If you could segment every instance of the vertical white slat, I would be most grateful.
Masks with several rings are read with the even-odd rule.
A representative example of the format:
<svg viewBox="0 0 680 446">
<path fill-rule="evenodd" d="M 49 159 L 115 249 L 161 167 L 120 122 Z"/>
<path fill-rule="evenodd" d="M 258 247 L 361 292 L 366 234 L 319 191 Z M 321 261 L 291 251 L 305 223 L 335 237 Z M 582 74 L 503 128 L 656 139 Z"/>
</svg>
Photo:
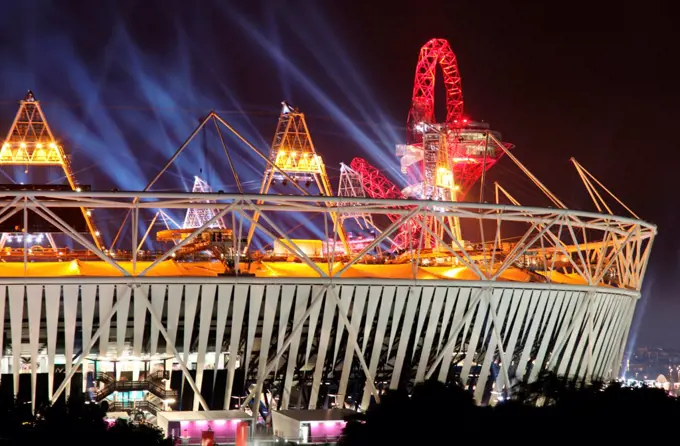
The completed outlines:
<svg viewBox="0 0 680 446">
<path fill-rule="evenodd" d="M 95 307 L 97 292 L 97 285 L 83 284 L 85 285 L 81 285 L 81 316 L 82 338 L 82 348 L 83 350 L 89 345 L 92 335 Z"/>
<path fill-rule="evenodd" d="M 176 345 L 178 327 L 184 286 L 176 284 L 169 284 L 168 289 L 167 316 L 167 320 L 166 324 L 169 341 L 171 344 Z M 170 355 L 173 353 L 170 345 L 166 345 L 166 353 Z"/>
<path fill-rule="evenodd" d="M 390 318 L 396 288 L 393 286 L 385 286 L 383 291 L 379 314 L 369 366 L 369 372 L 371 377 L 375 377 L 376 371 L 378 366 L 386 332 L 387 324 Z M 367 383 L 364 388 L 363 396 L 361 404 L 361 408 L 368 408 L 370 402 L 371 390 Z M 370 378 L 366 377 L 367 381 Z"/>
<path fill-rule="evenodd" d="M 404 321 L 401 327 L 400 337 L 398 346 L 392 375 L 389 388 L 392 389 L 397 389 L 399 384 L 400 376 L 401 371 L 405 357 L 416 312 L 420 298 L 420 293 L 412 293 L 412 289 L 410 286 L 408 292 L 406 299 L 407 301 L 404 316 Z M 397 293 L 397 300 L 399 297 L 399 293 Z"/>
<path fill-rule="evenodd" d="M 248 322 L 246 344 L 246 352 L 244 360 L 244 369 L 247 377 L 254 342 L 260 314 L 262 299 L 264 292 L 264 285 L 254 284 L 250 286 L 250 293 L 248 317 Z"/>
<path fill-rule="evenodd" d="M 194 325 L 200 289 L 200 285 L 196 284 L 187 284 L 185 287 L 185 294 L 184 317 L 183 322 L 184 326 L 183 335 L 183 360 L 188 367 L 189 356 L 191 348 L 192 340 L 195 324 Z"/>
<path fill-rule="evenodd" d="M 487 347 L 486 352 L 478 377 L 474 393 L 474 397 L 478 404 L 482 404 L 488 380 L 491 372 L 491 365 L 495 358 L 497 348 L 503 345 L 504 335 L 504 328 L 507 311 L 509 307 L 509 299 L 502 299 L 505 290 L 496 288 L 488 297 L 490 303 L 489 308 L 490 315 L 487 326 L 492 325 L 487 331 L 491 332 Z M 503 379 L 497 379 L 498 384 L 497 389 L 502 389 Z M 497 309 L 495 317 L 492 312 L 494 308 Z M 503 375 L 502 370 L 498 375 L 499 378 Z M 496 327 L 494 320 L 499 323 Z M 501 367 L 507 367 L 505 364 Z"/>
<path fill-rule="evenodd" d="M 281 285 L 266 285 L 265 297 L 263 322 L 262 337 L 260 347 L 259 361 L 258 366 L 258 376 L 265 372 L 266 366 L 268 362 L 270 346 L 272 336 L 274 327 L 275 317 L 281 290 Z"/>
<path fill-rule="evenodd" d="M 591 379 L 598 379 L 604 377 L 601 372 L 603 363 L 608 349 L 608 345 L 616 329 L 616 325 L 618 321 L 619 310 L 621 305 L 621 299 L 617 296 L 612 296 L 612 301 L 610 304 L 610 309 L 604 322 L 601 330 L 598 336 L 594 351 L 593 367 Z"/>
<path fill-rule="evenodd" d="M 614 371 L 612 367 L 612 361 L 618 356 L 619 344 L 622 340 L 623 336 L 623 331 L 627 314 L 631 303 L 628 297 L 618 297 L 619 305 L 616 311 L 613 330 L 609 335 L 609 338 L 604 347 L 605 351 L 599 373 L 606 379 L 618 378 L 616 376 L 611 374 L 617 374 L 618 370 Z"/>
<path fill-rule="evenodd" d="M 142 356 L 142 348 L 144 333 L 146 325 L 146 317 L 147 311 L 146 302 L 148 299 L 148 290 L 143 291 L 140 289 L 134 291 L 133 312 L 133 356 L 138 357 Z M 148 288 L 148 285 L 142 285 L 143 287 Z"/>
<path fill-rule="evenodd" d="M 587 312 L 585 308 L 588 304 L 587 294 L 584 291 L 575 293 L 574 301 L 576 302 L 575 313 L 572 317 L 570 324 L 573 322 L 573 327 L 562 353 L 561 359 L 558 365 L 555 367 L 558 375 L 562 376 L 567 373 L 567 369 L 570 363 L 575 357 L 575 353 L 576 343 L 579 337 L 587 317 Z"/>
<path fill-rule="evenodd" d="M 217 372 L 220 366 L 222 352 L 222 348 L 229 310 L 232 292 L 233 292 L 233 285 L 219 285 L 217 295 L 216 333 L 215 348 L 215 372 L 213 376 L 213 393 L 216 384 Z"/>
<path fill-rule="evenodd" d="M 375 320 L 375 316 L 383 289 L 383 286 L 371 286 L 368 299 L 366 311 L 366 315 L 362 337 L 362 351 L 365 354 L 368 341 L 371 336 L 372 328 Z"/>
<path fill-rule="evenodd" d="M 311 353 L 313 340 L 316 338 L 316 330 L 317 328 L 319 315 L 321 311 L 322 305 L 316 305 L 311 312 L 309 318 L 307 337 L 306 343 L 305 358 L 305 366 L 309 361 L 310 355 Z M 316 285 L 312 287 L 311 296 L 316 296 L 321 290 L 324 286 Z"/>
<path fill-rule="evenodd" d="M 637 298 L 629 297 L 628 309 L 623 313 L 626 315 L 623 321 L 622 331 L 619 338 L 617 340 L 617 345 L 614 346 L 616 352 L 611 360 L 611 367 L 615 370 L 611 371 L 616 375 L 620 372 L 628 340 L 628 338 L 637 302 Z"/>
<path fill-rule="evenodd" d="M 486 389 L 486 385 L 490 374 L 491 363 L 496 351 L 498 343 L 498 339 L 496 336 L 492 335 L 489 340 L 481 367 L 478 376 L 476 384 L 474 388 L 473 396 L 476 403 L 480 405 L 483 401 L 484 394 Z"/>
<path fill-rule="evenodd" d="M 45 303 L 46 315 L 47 337 L 47 354 L 48 376 L 48 396 L 50 401 L 52 400 L 54 381 L 55 357 L 58 332 L 58 320 L 60 309 L 61 285 L 46 285 L 45 290 Z M 4 323 L 4 290 L 2 293 L 2 310 L 0 310 L 0 324 Z M 4 332 L 4 327 L 0 327 L 0 332 Z M 2 347 L 0 343 L 0 352 L 2 352 Z"/>
<path fill-rule="evenodd" d="M 436 352 L 439 353 L 441 348 L 444 335 L 447 331 L 448 325 L 449 324 L 458 293 L 460 289 L 456 287 L 448 287 L 446 290 L 446 297 L 442 319 L 442 323 L 438 338 Z"/>
<path fill-rule="evenodd" d="M 197 353 L 196 378 L 195 382 L 198 389 L 202 389 L 205 360 L 211 325 L 216 289 L 216 285 L 212 284 L 203 284 L 201 287 L 201 304 L 199 318 L 199 327 Z M 195 395 L 193 399 L 193 411 L 199 411 L 199 398 Z"/>
<path fill-rule="evenodd" d="M 351 314 L 351 318 L 350 323 L 360 339 L 362 334 L 360 330 L 361 322 L 364 316 L 365 308 L 369 287 L 365 286 L 355 286 Z M 348 334 L 345 345 L 344 356 L 341 373 L 340 383 L 338 392 L 340 395 L 339 399 L 341 408 L 345 401 L 347 385 L 349 380 L 350 372 L 354 357 L 355 350 L 348 332 Z M 359 342 L 358 338 L 355 342 Z"/>
<path fill-rule="evenodd" d="M 570 334 L 568 330 L 573 320 L 577 315 L 579 308 L 579 292 L 566 292 L 564 297 L 566 310 L 560 316 L 560 321 L 559 330 L 552 350 L 545 367 L 555 371 L 561 362 L 561 358 L 563 355 L 563 349 Z M 562 351 L 556 351 L 555 346 L 562 345 Z"/>
<path fill-rule="evenodd" d="M 598 305 L 598 309 L 595 320 L 592 327 L 592 338 L 588 339 L 585 356 L 579 369 L 578 376 L 581 377 L 586 377 L 588 370 L 588 363 L 594 360 L 595 347 L 598 333 L 600 332 L 613 298 L 614 297 L 610 294 L 603 295 L 598 292 L 595 297 L 600 304 Z M 589 355 L 593 355 L 594 356 L 589 358 Z"/>
<path fill-rule="evenodd" d="M 510 370 L 516 365 L 513 361 L 515 351 L 518 337 L 524 323 L 526 315 L 526 311 L 528 307 L 530 292 L 524 293 L 524 290 L 518 289 L 514 290 L 504 290 L 503 298 L 508 298 L 512 300 L 509 318 L 515 318 L 509 336 L 505 353 L 505 358 L 502 359 L 503 365 L 508 367 L 508 372 L 509 376 L 513 376 Z"/>
<path fill-rule="evenodd" d="M 9 290 L 10 324 L 12 340 L 13 370 L 13 386 L 15 398 L 19 390 L 19 376 L 21 365 L 22 335 L 23 317 L 24 299 L 25 289 L 24 285 L 9 285 L 8 290 Z"/>
<path fill-rule="evenodd" d="M 519 322 L 516 317 L 521 297 L 521 290 L 504 289 L 499 299 L 508 301 L 507 312 L 505 319 L 506 323 L 502 336 L 505 343 L 504 348 L 505 355 L 502 358 L 499 350 L 499 365 L 506 368 L 508 377 L 510 381 L 509 385 L 513 385 L 512 379 L 513 375 L 514 365 L 512 361 L 514 349 L 515 349 L 516 336 L 518 332 L 517 326 Z M 502 371 L 496 375 L 496 389 L 502 389 L 505 383 L 504 374 Z M 512 391 L 512 389 L 507 390 Z"/>
<path fill-rule="evenodd" d="M 162 318 L 165 301 L 165 297 L 167 292 L 167 284 L 153 284 L 150 289 L 151 299 L 151 304 L 154 311 L 157 314 Z M 149 345 L 149 351 L 151 356 L 156 355 L 158 346 L 159 330 L 158 324 L 155 322 L 155 318 L 151 318 Z"/>
<path fill-rule="evenodd" d="M 620 372 L 626 348 L 630 329 L 637 302 L 637 297 L 621 297 L 624 303 L 621 313 L 618 331 L 610 348 L 609 358 L 607 360 L 607 367 L 610 371 L 609 373 L 616 379 Z"/>
<path fill-rule="evenodd" d="M 117 302 L 120 298 L 120 303 L 117 310 L 116 329 L 116 349 L 118 357 L 122 357 L 126 341 L 129 313 L 130 301 L 132 297 L 132 293 L 127 292 L 124 285 L 119 285 L 117 288 L 116 296 Z"/>
<path fill-rule="evenodd" d="M 420 338 L 422 331 L 423 326 L 426 318 L 429 313 L 430 305 L 434 291 L 434 287 L 418 287 L 422 292 L 421 303 L 420 307 L 418 311 L 418 316 L 415 333 L 413 347 L 411 354 L 411 360 L 413 360 L 420 344 Z"/>
<path fill-rule="evenodd" d="M 470 339 L 463 363 L 460 376 L 463 386 L 467 388 L 468 384 L 469 373 L 473 364 L 473 361 L 478 361 L 476 354 L 479 349 L 478 348 L 479 340 L 481 336 L 489 306 L 487 300 L 483 295 L 477 306 L 476 312 L 471 319 L 472 323 L 472 330 L 470 335 Z M 487 293 L 487 291 L 483 289 L 482 293 Z M 467 311 L 474 311 L 473 307 Z"/>
<path fill-rule="evenodd" d="M 279 316 L 279 322 L 277 342 L 277 353 L 281 351 L 286 335 L 288 326 L 290 321 L 290 314 L 294 299 L 296 290 L 295 285 L 282 285 L 281 302 Z M 277 360 L 275 371 L 278 372 L 279 364 Z"/>
<path fill-rule="evenodd" d="M 522 352 L 516 370 L 516 378 L 523 381 L 527 365 L 534 347 L 534 343 L 538 333 L 548 300 L 547 298 L 542 298 L 540 290 L 534 290 L 531 294 L 531 299 L 536 301 L 536 305 L 530 305 L 530 311 L 533 310 L 527 320 L 526 318 L 528 327 L 523 330 L 527 335 L 524 342 Z"/>
<path fill-rule="evenodd" d="M 523 297 L 528 300 L 528 307 L 526 315 L 526 322 L 522 325 L 519 337 L 521 341 L 522 340 L 526 340 L 528 336 L 532 326 L 532 320 L 533 315 L 537 313 L 537 307 L 539 303 L 540 299 L 540 290 L 525 290 Z"/>
<path fill-rule="evenodd" d="M 587 363 L 587 355 L 589 339 L 589 320 L 591 320 L 594 327 L 599 310 L 604 303 L 604 299 L 596 299 L 596 294 L 590 292 L 586 295 L 587 303 L 586 302 L 587 308 L 584 317 L 584 323 L 576 346 L 575 347 L 573 358 L 568 372 L 569 376 L 579 376 L 579 369 L 582 363 Z"/>
<path fill-rule="evenodd" d="M 37 382 L 39 343 L 41 320 L 43 285 L 27 285 L 26 289 L 29 326 L 29 332 L 31 371 L 31 396 L 32 412 L 35 413 L 35 407 Z"/>
<path fill-rule="evenodd" d="M 65 361 L 65 373 L 68 374 L 72 367 L 77 319 L 77 313 L 79 285 L 63 285 L 64 329 Z M 65 393 L 67 400 L 70 395 L 71 384 L 66 386 Z"/>
<path fill-rule="evenodd" d="M 312 383 L 308 408 L 311 410 L 316 409 L 316 405 L 321 381 L 323 378 L 324 367 L 331 331 L 331 329 L 336 309 L 336 305 L 335 300 L 326 296 L 318 348 Z"/>
<path fill-rule="evenodd" d="M 281 398 L 281 407 L 283 410 L 287 409 L 290 399 L 290 394 L 292 387 L 294 370 L 296 366 L 298 351 L 303 330 L 299 330 L 292 339 L 290 345 L 288 359 L 286 366 L 286 376 L 284 382 L 284 389 Z M 308 307 L 309 296 L 311 287 L 307 285 L 297 287 L 295 299 L 295 308 L 294 313 L 293 326 L 297 325 L 301 320 Z"/>
<path fill-rule="evenodd" d="M 110 335 L 111 319 L 105 323 L 101 322 L 107 317 L 113 306 L 113 298 L 115 290 L 115 285 L 110 285 L 101 284 L 99 287 L 99 321 L 101 329 L 99 341 L 100 356 L 106 356 L 108 352 L 108 348 L 110 339 Z M 57 306 L 58 304 L 58 297 L 57 299 Z"/>
<path fill-rule="evenodd" d="M 354 356 L 354 349 L 349 334 L 346 341 L 344 355 L 338 392 L 339 407 L 343 407 L 347 392 L 347 386 L 349 379 L 350 371 Z M 366 299 L 368 292 L 368 287 L 364 286 L 356 286 L 353 299 L 350 323 L 356 333 L 360 334 L 359 330 L 361 322 L 363 318 Z"/>
<path fill-rule="evenodd" d="M 390 334 L 388 342 L 388 347 L 386 355 L 387 359 L 391 358 L 392 347 L 401 318 L 409 293 L 409 287 L 396 287 L 396 294 L 394 304 L 394 309 L 390 323 Z"/>
<path fill-rule="evenodd" d="M 542 336 L 540 345 L 530 376 L 529 381 L 532 382 L 537 378 L 541 370 L 543 370 L 543 366 L 547 349 L 550 344 L 553 337 L 554 330 L 557 319 L 561 310 L 561 306 L 562 302 L 557 298 L 558 292 L 554 291 L 544 292 L 544 294 L 549 294 L 548 300 L 553 301 L 548 303 L 550 314 L 547 325 Z"/>
<path fill-rule="evenodd" d="M 433 298 L 426 331 L 424 339 L 419 362 L 416 373 L 416 383 L 423 382 L 429 360 L 430 354 L 435 335 L 439 325 L 439 321 L 441 316 L 441 312 L 446 294 L 447 289 L 442 287 L 436 289 Z"/>
<path fill-rule="evenodd" d="M 229 349 L 229 355 L 226 392 L 225 391 L 224 409 L 227 410 L 231 409 L 231 399 L 235 370 L 235 366 L 238 356 L 238 350 L 247 300 L 248 290 L 248 285 L 238 284 L 234 287 L 233 309 Z"/>
<path fill-rule="evenodd" d="M 445 342 L 446 344 L 452 339 L 457 339 L 462 329 L 461 327 L 456 331 L 453 330 L 460 324 L 464 317 L 470 296 L 471 290 L 468 286 L 460 289 L 457 296 L 454 313 Z M 440 367 L 438 378 L 439 382 L 446 382 L 452 364 L 454 351 L 455 351 L 457 346 L 456 347 L 455 341 L 452 346 L 444 352 L 443 358 Z M 464 338 L 460 348 L 462 349 L 464 345 Z M 470 309 L 469 311 L 474 311 L 474 309 Z"/>
<path fill-rule="evenodd" d="M 340 292 L 340 308 L 347 314 L 349 314 L 349 310 L 352 298 L 354 294 L 354 286 L 348 285 L 342 285 Z M 343 323 L 342 318 L 338 317 L 336 328 L 334 352 L 333 357 L 333 367 L 335 367 L 340 346 L 345 327 Z"/>
<path fill-rule="evenodd" d="M 573 296 L 578 293 L 566 292 L 563 297 L 565 301 L 563 308 L 565 311 L 561 312 L 559 319 L 556 339 L 552 350 L 549 354 L 546 364 L 546 369 L 549 368 L 554 371 L 558 366 L 560 359 L 560 351 L 556 351 L 555 348 L 559 345 L 564 345 L 565 338 L 569 335 L 568 330 L 577 307 L 577 298 Z"/>
</svg>

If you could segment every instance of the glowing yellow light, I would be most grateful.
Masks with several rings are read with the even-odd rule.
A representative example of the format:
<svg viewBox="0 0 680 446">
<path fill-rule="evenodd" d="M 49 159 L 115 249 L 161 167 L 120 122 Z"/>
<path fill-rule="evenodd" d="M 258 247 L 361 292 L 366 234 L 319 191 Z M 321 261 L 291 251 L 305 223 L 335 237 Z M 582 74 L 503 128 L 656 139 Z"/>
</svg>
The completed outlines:
<svg viewBox="0 0 680 446">
<path fill-rule="evenodd" d="M 80 192 L 83 190 L 79 187 L 77 187 L 76 190 L 76 192 Z"/>
<path fill-rule="evenodd" d="M 291 157 L 296 157 L 296 153 L 294 150 L 291 154 Z"/>
<path fill-rule="evenodd" d="M 26 144 L 25 142 L 21 142 L 20 144 L 20 148 L 24 149 L 26 148 Z"/>
<path fill-rule="evenodd" d="M 37 143 L 36 146 L 37 149 L 42 149 L 43 147 L 42 143 Z"/>
<path fill-rule="evenodd" d="M 99 231 L 95 231 L 95 236 L 99 237 L 100 236 L 100 232 Z"/>
<path fill-rule="evenodd" d="M 2 147 L 3 150 L 8 150 L 10 147 L 11 146 L 7 143 L 4 143 Z"/>
<path fill-rule="evenodd" d="M 57 145 L 53 142 L 49 144 L 49 147 L 52 149 L 56 149 L 57 147 Z"/>
<path fill-rule="evenodd" d="M 277 153 L 281 156 L 285 156 L 286 153 L 285 150 L 282 150 Z"/>
<path fill-rule="evenodd" d="M 92 214 L 90 210 L 87 210 L 86 213 L 86 214 L 89 218 Z"/>
</svg>

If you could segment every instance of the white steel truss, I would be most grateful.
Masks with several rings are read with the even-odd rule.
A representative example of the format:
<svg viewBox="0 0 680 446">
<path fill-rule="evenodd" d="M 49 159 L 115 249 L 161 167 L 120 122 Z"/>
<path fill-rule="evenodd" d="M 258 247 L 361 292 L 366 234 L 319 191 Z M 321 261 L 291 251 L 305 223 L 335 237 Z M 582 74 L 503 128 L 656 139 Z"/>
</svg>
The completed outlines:
<svg viewBox="0 0 680 446">
<path fill-rule="evenodd" d="M 87 272 L 84 264 L 75 263 L 77 278 L 59 273 L 61 262 L 46 263 L 25 254 L 23 261 L 24 274 L 17 277 L 11 262 L 0 265 L 0 305 L 10 336 L 1 341 L 19 352 L 24 329 L 31 335 L 30 357 L 39 357 L 39 345 L 55 346 L 55 337 L 66 338 L 66 352 L 73 352 L 75 325 L 83 326 L 86 349 L 67 366 L 68 380 L 90 357 L 106 355 L 110 340 L 152 360 L 156 351 L 168 351 L 186 375 L 190 355 L 201 366 L 189 383 L 193 390 L 202 388 L 207 354 L 223 378 L 213 373 L 213 385 L 224 380 L 225 396 L 211 407 L 229 408 L 231 397 L 244 391 L 234 379 L 237 368 L 244 367 L 247 382 L 255 385 L 249 397 L 259 401 L 263 389 L 278 389 L 281 407 L 317 407 L 331 380 L 339 402 L 366 407 L 371 397 L 379 399 L 382 381 L 394 387 L 405 379 L 400 374 L 406 360 L 412 367 L 411 383 L 434 377 L 443 381 L 457 378 L 472 389 L 478 402 L 489 402 L 489 395 L 508 392 L 516 380 L 533 380 L 545 369 L 587 380 L 616 376 L 657 228 L 637 219 L 569 210 L 487 204 L 368 199 L 360 197 L 324 197 L 195 193 L 107 192 L 9 192 L 0 197 L 0 220 L 29 208 L 56 226 L 107 264 L 111 273 Z M 58 207 L 114 208 L 131 210 L 133 236 L 137 231 L 139 209 L 215 209 L 215 214 L 176 245 L 142 265 L 135 249 L 127 259 L 110 255 L 73 230 L 53 212 Z M 248 221 L 266 238 L 283 241 L 288 254 L 299 261 L 294 275 L 260 273 L 279 265 L 266 258 L 251 267 L 255 277 L 196 276 L 160 272 L 173 254 L 225 216 L 227 221 Z M 276 220 L 292 213 L 328 213 L 352 215 L 358 211 L 373 214 L 396 214 L 402 217 L 375 238 L 371 244 L 338 264 L 333 258 L 315 258 L 278 227 Z M 451 234 L 428 233 L 440 246 L 436 256 L 417 247 L 391 264 L 364 264 L 368 253 L 407 220 L 426 215 L 435 220 L 454 217 L 482 226 L 495 238 L 465 245 Z M 48 331 L 39 331 L 41 302 L 60 310 L 48 317 Z M 349 383 L 358 373 L 369 378 L 361 394 L 351 393 Z M 20 358 L 12 356 L 5 372 L 14 374 L 17 393 Z M 321 230 L 336 237 L 332 218 L 325 218 Z M 97 307 L 102 318 L 96 333 L 89 322 Z M 314 369 L 310 376 L 299 372 L 301 356 Z M 131 303 L 113 304 L 113 296 L 124 296 L 129 289 Z M 47 348 L 47 364 L 54 366 L 56 347 Z M 207 407 L 207 400 L 196 395 L 195 404 Z M 113 314 L 117 321 L 113 340 L 110 334 Z M 502 237 L 512 232 L 512 244 Z M 234 240 L 241 253 L 241 237 Z M 258 212 L 264 222 L 253 221 Z M 299 390 L 311 386 L 306 396 Z M 151 326 L 141 322 L 150 316 Z"/>
<path fill-rule="evenodd" d="M 366 198 L 367 196 L 363 187 L 360 175 L 346 164 L 341 163 L 339 183 L 337 197 L 345 197 Z M 354 214 L 341 214 L 340 218 L 342 223 L 348 219 L 353 219 L 361 229 L 375 228 L 371 215 L 363 212 L 359 212 Z M 351 203 L 340 203 L 339 206 L 351 206 Z"/>
<path fill-rule="evenodd" d="M 183 229 L 197 228 L 202 226 L 209 220 L 214 217 L 217 213 L 215 209 L 207 208 L 192 208 L 187 211 L 183 225 Z M 203 194 L 212 193 L 211 187 L 199 177 L 195 175 L 192 191 L 193 194 Z M 224 223 L 223 219 L 217 219 L 211 227 L 223 229 L 226 227 Z M 203 203 L 212 203 L 208 200 Z"/>
</svg>

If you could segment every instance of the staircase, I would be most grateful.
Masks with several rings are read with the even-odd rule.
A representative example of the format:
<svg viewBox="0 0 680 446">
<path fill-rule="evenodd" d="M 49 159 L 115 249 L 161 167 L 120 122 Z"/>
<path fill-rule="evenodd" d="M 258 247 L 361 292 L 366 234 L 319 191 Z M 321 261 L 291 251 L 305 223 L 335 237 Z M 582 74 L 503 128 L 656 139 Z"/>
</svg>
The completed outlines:
<svg viewBox="0 0 680 446">
<path fill-rule="evenodd" d="M 147 391 L 162 400 L 178 397 L 178 392 L 174 390 L 166 390 L 164 386 L 153 381 L 169 378 L 169 373 L 161 371 L 150 375 L 144 381 L 116 381 L 109 375 L 105 373 L 97 373 L 94 381 L 105 383 L 104 387 L 97 389 L 92 389 L 91 394 L 92 398 L 98 403 L 115 391 Z"/>
<path fill-rule="evenodd" d="M 163 407 L 155 404 L 151 401 L 145 400 L 138 401 L 120 401 L 110 402 L 109 407 L 109 411 L 124 412 L 130 411 L 134 409 L 146 410 L 152 414 L 152 415 L 156 416 L 158 412 L 163 411 Z"/>
</svg>

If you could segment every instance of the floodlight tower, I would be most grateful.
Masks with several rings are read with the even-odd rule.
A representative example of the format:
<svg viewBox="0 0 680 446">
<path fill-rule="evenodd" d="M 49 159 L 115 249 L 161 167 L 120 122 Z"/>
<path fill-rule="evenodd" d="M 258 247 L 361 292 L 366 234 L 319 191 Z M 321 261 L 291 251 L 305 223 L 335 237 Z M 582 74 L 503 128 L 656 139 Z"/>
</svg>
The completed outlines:
<svg viewBox="0 0 680 446">
<path fill-rule="evenodd" d="M 183 225 L 184 229 L 201 227 L 213 218 L 217 213 L 217 209 L 207 208 L 190 208 L 187 211 Z M 211 193 L 212 191 L 211 187 L 199 177 L 195 175 L 192 193 L 197 194 Z M 226 227 L 222 218 L 218 218 L 210 227 L 213 228 L 225 229 Z M 211 204 L 216 202 L 213 200 L 204 200 L 200 201 L 193 201 L 191 202 Z"/>
<path fill-rule="evenodd" d="M 279 180 L 284 187 L 290 181 L 294 182 L 298 189 L 304 191 L 301 186 L 308 188 L 313 184 L 317 187 L 321 196 L 332 196 L 333 194 L 329 179 L 321 156 L 317 154 L 303 113 L 284 101 L 269 155 L 270 164 L 266 168 L 261 185 L 260 194 L 264 195 L 268 194 L 271 187 Z M 332 213 L 333 222 L 336 227 L 340 240 L 344 246 L 347 253 L 351 252 L 344 232 L 336 213 Z M 255 223 L 249 229 L 247 241 L 249 247 L 255 228 Z M 255 213 L 254 222 L 258 222 L 259 214 Z"/>
<path fill-rule="evenodd" d="M 69 159 L 65 153 L 62 146 L 58 144 L 51 131 L 39 102 L 34 96 L 32 92 L 28 91 L 24 99 L 19 102 L 20 106 L 9 132 L 0 149 L 0 166 L 25 166 L 26 170 L 30 167 L 37 167 L 56 166 L 61 168 L 69 185 L 73 191 L 81 191 L 72 170 Z M 91 209 L 80 208 L 94 242 L 98 248 L 102 248 L 101 236 L 91 217 Z M 0 238 L 0 247 L 4 245 L 10 235 L 5 233 Z M 47 237 L 54 248 L 54 242 L 48 233 Z"/>
</svg>

